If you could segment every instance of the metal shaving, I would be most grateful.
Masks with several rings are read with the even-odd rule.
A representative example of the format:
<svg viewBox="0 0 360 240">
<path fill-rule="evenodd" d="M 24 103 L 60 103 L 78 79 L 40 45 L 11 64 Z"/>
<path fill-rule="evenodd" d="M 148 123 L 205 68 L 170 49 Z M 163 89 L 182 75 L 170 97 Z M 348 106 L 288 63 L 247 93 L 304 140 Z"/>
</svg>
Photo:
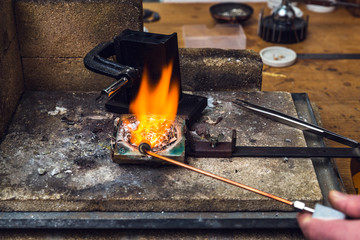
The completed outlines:
<svg viewBox="0 0 360 240">
<path fill-rule="evenodd" d="M 247 12 L 240 8 L 237 8 L 233 9 L 220 13 L 220 15 L 225 16 L 230 16 L 228 17 L 235 16 L 246 16 L 247 14 Z"/>
</svg>

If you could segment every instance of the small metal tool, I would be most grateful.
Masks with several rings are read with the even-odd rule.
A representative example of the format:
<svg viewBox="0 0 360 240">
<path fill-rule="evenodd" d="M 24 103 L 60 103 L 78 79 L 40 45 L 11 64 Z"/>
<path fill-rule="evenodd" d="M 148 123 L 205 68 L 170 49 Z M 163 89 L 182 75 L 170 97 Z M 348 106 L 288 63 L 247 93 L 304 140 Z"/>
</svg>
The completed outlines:
<svg viewBox="0 0 360 240">
<path fill-rule="evenodd" d="M 235 99 L 237 100 L 233 102 L 238 105 L 257 112 L 265 116 L 266 117 L 282 123 L 296 128 L 305 131 L 313 133 L 319 136 L 324 137 L 329 139 L 351 147 L 356 148 L 360 147 L 360 143 L 356 141 L 346 137 L 340 135 L 320 127 L 287 115 L 270 109 L 253 104 L 239 99 Z"/>
<path fill-rule="evenodd" d="M 129 80 L 127 78 L 123 77 L 121 78 L 106 88 L 102 90 L 100 94 L 96 99 L 98 101 L 100 101 L 103 97 L 109 98 L 114 94 L 118 92 L 123 86 L 127 84 Z"/>
<path fill-rule="evenodd" d="M 312 218 L 321 219 L 333 220 L 338 219 L 345 219 L 346 217 L 347 216 L 343 213 L 337 210 L 327 206 L 325 206 L 321 204 L 316 204 L 314 209 L 307 207 L 306 207 L 304 203 L 299 201 L 294 201 L 293 206 L 297 209 L 303 211 L 303 210 L 308 212 L 313 213 Z"/>
<path fill-rule="evenodd" d="M 128 83 L 128 79 L 124 77 L 122 77 L 122 78 L 112 84 L 108 87 L 102 91 L 105 94 L 109 97 L 110 97 L 119 90 L 126 84 Z"/>
</svg>

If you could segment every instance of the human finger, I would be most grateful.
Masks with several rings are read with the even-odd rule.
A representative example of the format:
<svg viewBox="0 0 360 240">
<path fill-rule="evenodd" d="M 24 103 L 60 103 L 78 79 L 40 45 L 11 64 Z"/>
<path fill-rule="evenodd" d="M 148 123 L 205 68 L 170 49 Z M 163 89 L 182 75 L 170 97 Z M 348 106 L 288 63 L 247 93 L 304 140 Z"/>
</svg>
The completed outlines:
<svg viewBox="0 0 360 240">
<path fill-rule="evenodd" d="M 330 191 L 329 196 L 329 200 L 332 206 L 336 209 L 344 213 L 348 216 L 352 218 L 360 218 L 360 195 L 350 195 L 346 194 L 336 191 Z"/>
<path fill-rule="evenodd" d="M 337 240 L 348 239 L 360 239 L 360 230 L 359 232 L 360 224 L 360 220 L 328 220 L 316 219 L 312 218 L 311 214 L 307 213 L 299 213 L 297 216 L 298 223 L 304 235 L 308 239 L 316 240 L 319 239 Z"/>
</svg>

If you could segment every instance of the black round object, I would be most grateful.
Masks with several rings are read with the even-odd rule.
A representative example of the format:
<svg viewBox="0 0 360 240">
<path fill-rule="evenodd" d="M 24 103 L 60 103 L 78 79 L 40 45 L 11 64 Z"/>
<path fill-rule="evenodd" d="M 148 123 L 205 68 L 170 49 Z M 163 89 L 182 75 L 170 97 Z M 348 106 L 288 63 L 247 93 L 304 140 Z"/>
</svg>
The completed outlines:
<svg viewBox="0 0 360 240">
<path fill-rule="evenodd" d="M 240 23 L 245 21 L 249 19 L 253 13 L 253 8 L 247 4 L 237 3 L 227 2 L 229 3 L 222 3 L 216 4 L 210 7 L 210 12 L 213 18 L 220 22 L 225 23 Z"/>
<path fill-rule="evenodd" d="M 279 21 L 274 20 L 273 16 L 271 15 L 260 20 L 259 31 L 259 36 L 263 39 L 268 42 L 277 43 L 285 43 L 283 44 L 291 43 L 295 43 L 303 41 L 306 37 L 307 29 L 307 21 L 301 18 L 294 18 L 291 23 Z"/>
<path fill-rule="evenodd" d="M 142 154 L 146 155 L 147 150 L 148 151 L 151 151 L 151 147 L 149 143 L 145 142 L 141 142 L 138 147 L 139 152 Z"/>
<path fill-rule="evenodd" d="M 146 23 L 155 22 L 160 20 L 160 16 L 159 13 L 156 12 L 148 9 L 144 9 L 143 12 L 143 21 Z"/>
</svg>

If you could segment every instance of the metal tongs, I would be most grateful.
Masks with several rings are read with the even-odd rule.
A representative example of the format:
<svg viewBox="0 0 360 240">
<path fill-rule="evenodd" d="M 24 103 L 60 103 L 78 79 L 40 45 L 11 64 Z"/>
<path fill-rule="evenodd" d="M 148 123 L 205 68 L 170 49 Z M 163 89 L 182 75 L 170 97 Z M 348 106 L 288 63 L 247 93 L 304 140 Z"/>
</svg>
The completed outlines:
<svg viewBox="0 0 360 240">
<path fill-rule="evenodd" d="M 311 124 L 285 114 L 263 107 L 245 101 L 243 100 L 237 99 L 234 103 L 238 105 L 257 112 L 265 116 L 266 117 L 298 129 L 305 131 L 310 132 L 319 136 L 324 137 L 329 139 L 351 147 L 360 147 L 360 143 L 356 141 L 346 137 L 342 136 L 330 131 L 313 124 Z"/>
<path fill-rule="evenodd" d="M 290 148 L 284 147 L 237 147 L 232 155 L 239 156 L 239 152 L 240 148 L 248 154 L 247 156 L 254 156 L 258 157 L 267 155 L 269 157 L 278 157 L 282 156 L 293 157 L 326 157 L 349 158 L 360 158 L 360 143 L 352 139 L 340 135 L 320 127 L 276 111 L 244 101 L 244 100 L 237 99 L 233 102 L 240 106 L 256 112 L 266 117 L 295 128 L 321 136 L 345 145 L 352 148 L 326 148 L 318 147 L 314 148 L 306 147 L 294 147 Z"/>
</svg>

